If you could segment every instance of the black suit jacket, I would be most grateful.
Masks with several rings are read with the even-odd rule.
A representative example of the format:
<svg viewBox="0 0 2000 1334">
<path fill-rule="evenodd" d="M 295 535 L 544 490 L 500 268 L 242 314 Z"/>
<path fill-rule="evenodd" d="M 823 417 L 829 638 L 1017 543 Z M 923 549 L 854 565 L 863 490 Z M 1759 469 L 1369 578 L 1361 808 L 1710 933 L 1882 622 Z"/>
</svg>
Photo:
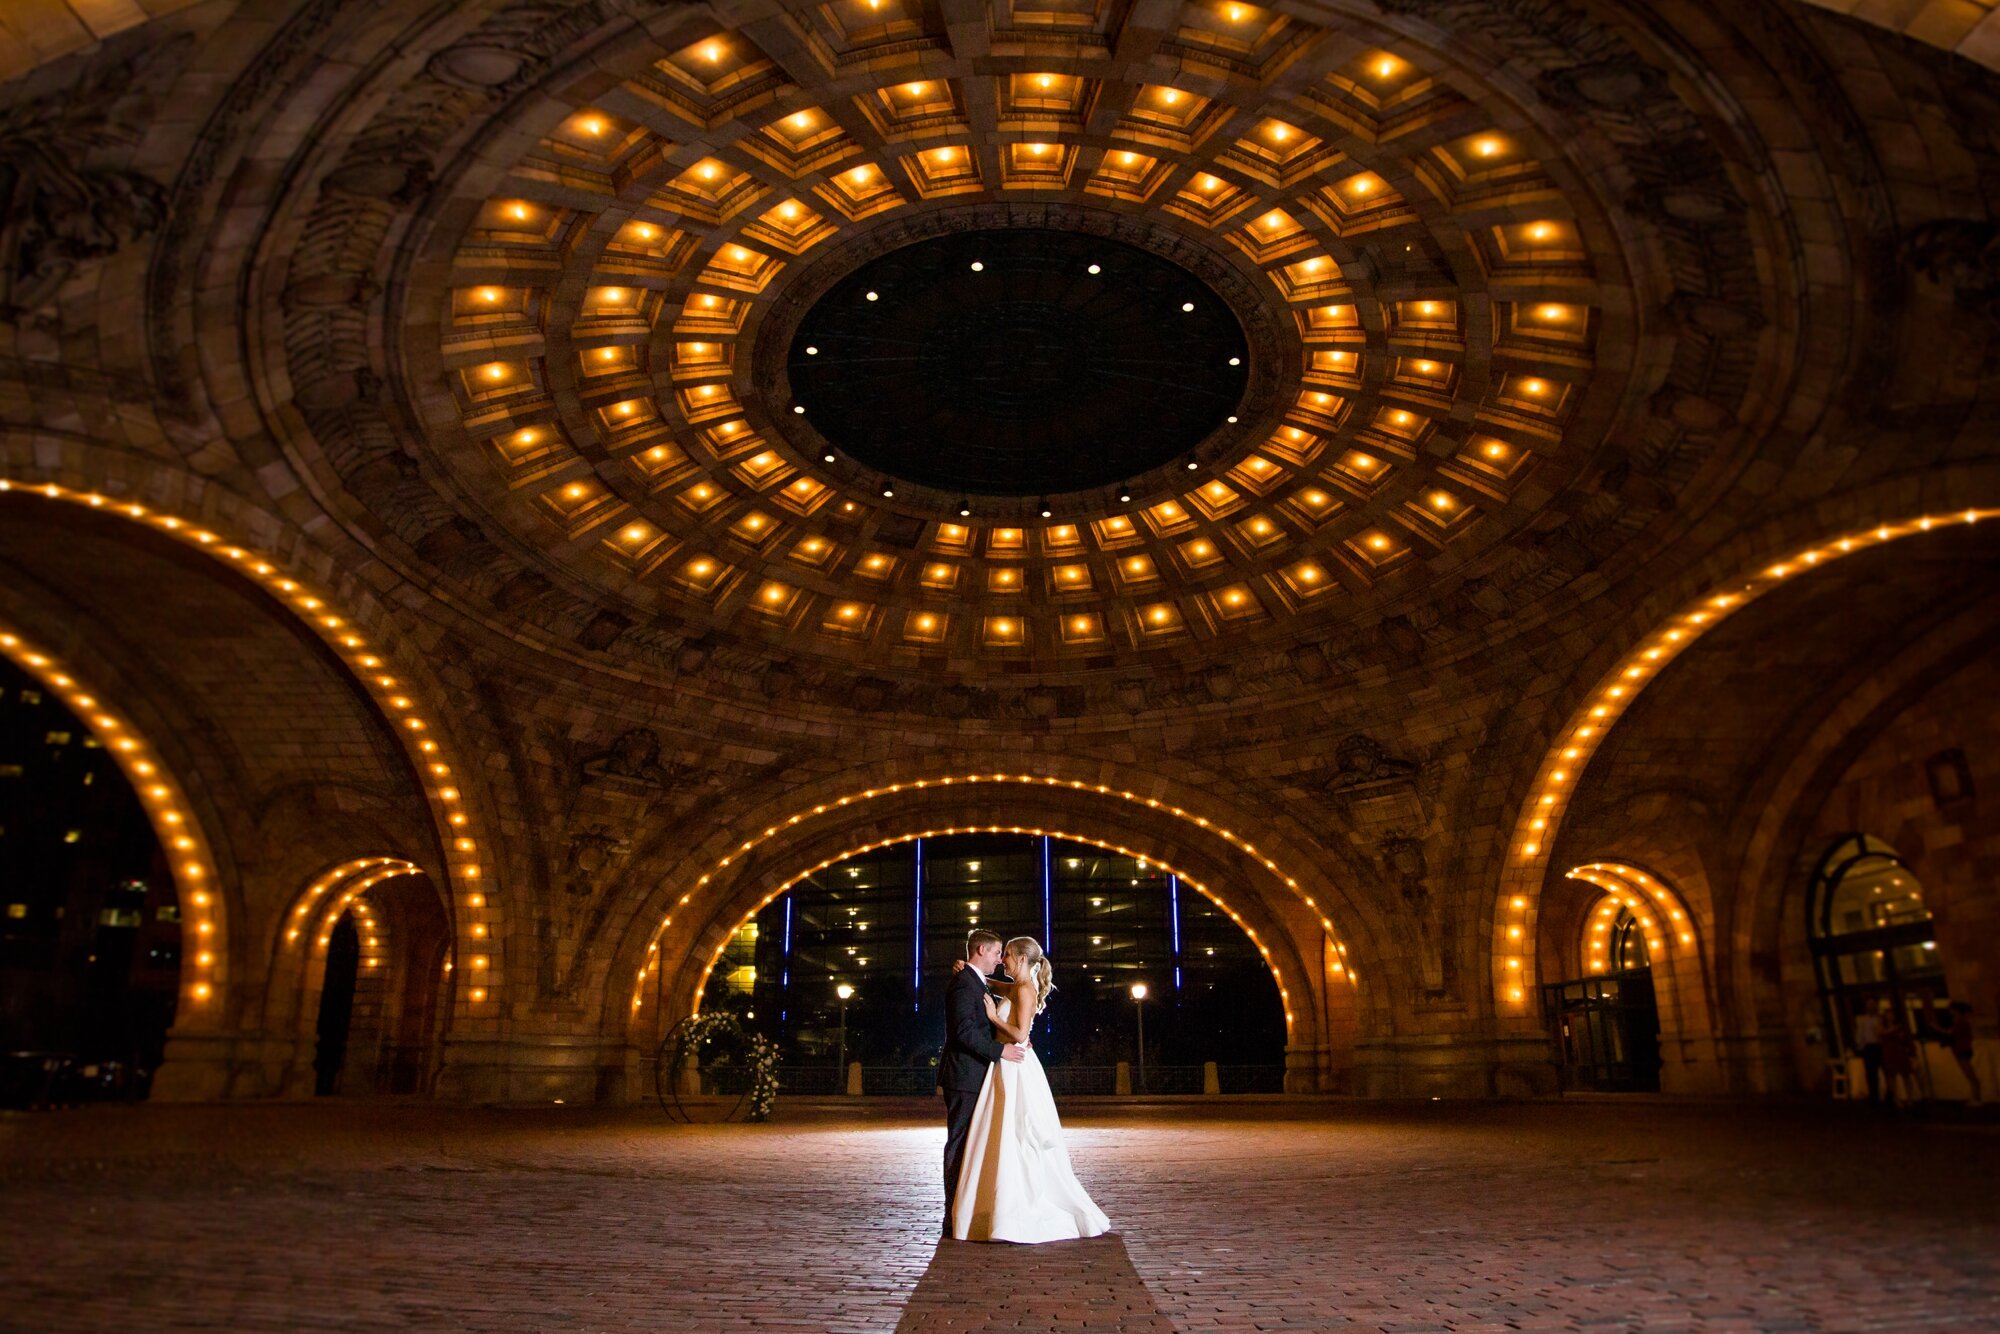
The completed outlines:
<svg viewBox="0 0 2000 1334">
<path fill-rule="evenodd" d="M 976 1091 L 982 1086 L 989 1066 L 1001 1057 L 1003 1044 L 993 1036 L 992 1027 L 984 1009 L 985 983 L 977 971 L 969 966 L 951 975 L 946 994 L 946 1039 L 940 1063 L 939 1083 L 945 1089 Z"/>
</svg>

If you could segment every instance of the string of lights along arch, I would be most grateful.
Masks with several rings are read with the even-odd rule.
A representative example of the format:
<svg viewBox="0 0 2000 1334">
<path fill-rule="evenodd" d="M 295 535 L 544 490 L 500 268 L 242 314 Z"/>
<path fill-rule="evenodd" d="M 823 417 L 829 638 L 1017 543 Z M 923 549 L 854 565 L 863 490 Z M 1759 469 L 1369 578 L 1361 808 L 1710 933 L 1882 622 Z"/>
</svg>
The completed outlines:
<svg viewBox="0 0 2000 1334">
<path fill-rule="evenodd" d="M 685 909 L 737 860 L 778 835 L 831 813 L 908 791 L 981 784 L 1037 786 L 1109 797 L 1168 814 L 1210 834 L 1263 867 L 1316 916 L 1335 957 L 1328 970 L 1357 989 L 1362 980 L 1350 961 L 1348 948 L 1317 898 L 1266 852 L 1228 828 L 1180 806 L 1129 790 L 1048 775 L 992 773 L 972 773 L 892 783 L 836 797 L 789 815 L 745 839 L 680 894 L 650 934 L 645 962 L 638 968 L 632 1007 L 635 1012 L 643 1007 L 646 981 L 658 971 L 661 939 L 674 926 L 674 912 Z M 993 826 L 927 830 L 907 837 L 928 837 L 949 833 L 1012 833 L 1053 834 L 1083 842 L 1096 842 L 1086 836 L 1038 828 Z M 896 839 L 852 848 L 801 873 L 811 874 L 845 857 L 904 840 Z M 1214 899 L 1216 895 L 1182 872 L 1181 879 Z M 1101 845 L 1125 855 L 1138 855 L 1116 845 Z M 766 898 L 765 903 L 789 886 L 789 882 Z M 1241 919 L 1217 898 L 1235 921 Z M 1281 982 L 1281 994 L 1289 1001 L 1289 994 Z"/>
<path fill-rule="evenodd" d="M 788 367 L 793 395 L 807 425 L 833 448 L 889 476 L 969 495 L 1043 496 L 1119 483 L 1171 461 L 1232 420 L 1248 376 L 1245 337 L 1232 312 L 1215 293 L 1177 265 L 1128 245 L 1069 232 L 1016 229 L 954 233 L 905 246 L 859 267 L 818 300 L 793 337 Z"/>
<path fill-rule="evenodd" d="M 338 656 L 397 730 L 411 760 L 426 779 L 425 789 L 444 839 L 450 875 L 460 892 L 453 919 L 466 936 L 462 957 L 473 972 L 474 984 L 463 991 L 466 1004 L 484 1006 L 497 982 L 498 906 L 490 902 L 463 792 L 430 724 L 403 680 L 393 675 L 382 651 L 361 635 L 351 619 L 334 610 L 327 596 L 305 585 L 280 558 L 228 539 L 207 520 L 190 520 L 155 506 L 49 482 L 23 483 L 0 477 L 0 495 L 67 503 L 133 522 L 213 558 L 252 581 L 277 600 Z M 200 978 L 189 989 L 196 1000 L 207 1000 L 219 982 Z M 177 832 L 188 839 L 199 835 L 176 811 Z M 208 952 L 220 967 L 223 956 L 219 947 Z M 143 794 L 152 785 L 134 783 Z M 213 872 L 205 862 L 201 874 Z"/>
<path fill-rule="evenodd" d="M 1519 812 L 1494 916 L 1492 986 L 1500 1012 L 1520 1019 L 1532 1018 L 1534 930 L 1541 887 L 1560 825 L 1583 770 L 1616 724 L 1647 686 L 1676 658 L 1730 616 L 1775 589 L 1848 556 L 1957 525 L 1973 524 L 2000 516 L 2000 509 L 1976 508 L 1914 516 L 1848 531 L 1802 548 L 1788 547 L 1790 554 L 1766 564 L 1674 613 L 1623 657 L 1602 677 L 1572 714 L 1540 766 L 1528 800 Z"/>
<path fill-rule="evenodd" d="M 197 821 L 191 818 L 186 794 L 161 757 L 125 717 L 105 702 L 100 693 L 84 685 L 70 668 L 49 651 L 0 626 L 0 652 L 54 692 L 113 757 L 141 804 L 166 855 L 183 915 L 183 932 L 193 949 L 183 949 L 181 991 L 197 1021 L 211 1010 L 210 1002 L 228 980 L 228 945 L 226 917 L 217 890 L 215 861 Z"/>
<path fill-rule="evenodd" d="M 944 986 L 972 928 L 1037 938 L 1051 962 L 1056 989 L 1035 1046 L 1047 1063 L 1108 1066 L 1133 1056 L 1135 994 L 1147 1000 L 1151 1059 L 1166 1065 L 1281 1065 L 1287 1033 L 1284 999 L 1262 948 L 1229 913 L 1156 861 L 1050 835 L 981 833 L 922 837 L 860 854 L 807 874 L 733 931 L 704 987 L 701 1010 L 730 1012 L 779 1043 L 789 1064 L 835 1066 L 842 1057 L 875 1066 L 925 1066 L 942 1043 Z"/>
</svg>

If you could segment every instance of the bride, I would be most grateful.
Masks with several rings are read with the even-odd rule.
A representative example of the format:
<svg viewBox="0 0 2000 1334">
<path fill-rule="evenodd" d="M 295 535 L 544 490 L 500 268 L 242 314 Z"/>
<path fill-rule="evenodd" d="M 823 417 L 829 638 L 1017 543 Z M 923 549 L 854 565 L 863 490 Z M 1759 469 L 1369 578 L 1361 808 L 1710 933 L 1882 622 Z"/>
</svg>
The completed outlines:
<svg viewBox="0 0 2000 1334">
<path fill-rule="evenodd" d="M 994 1061 L 989 1067 L 975 1106 L 953 1204 L 952 1234 L 961 1240 L 1033 1243 L 1098 1236 L 1110 1228 L 1108 1217 L 1097 1207 L 1074 1175 L 1047 1076 L 1030 1046 L 1021 1061 Z M 1053 990 L 1052 966 L 1033 937 L 1019 936 L 1005 943 L 1004 958 L 1010 983 L 1004 998 L 986 997 L 985 1008 L 999 1041 L 1027 1045 L 1032 1024 Z"/>
</svg>

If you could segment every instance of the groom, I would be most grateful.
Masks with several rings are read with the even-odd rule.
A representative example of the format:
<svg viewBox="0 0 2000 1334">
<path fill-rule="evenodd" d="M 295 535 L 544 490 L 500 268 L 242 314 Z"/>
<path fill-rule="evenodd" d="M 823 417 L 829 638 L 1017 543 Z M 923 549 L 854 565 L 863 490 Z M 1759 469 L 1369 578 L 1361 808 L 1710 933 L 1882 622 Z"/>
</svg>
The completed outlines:
<svg viewBox="0 0 2000 1334">
<path fill-rule="evenodd" d="M 1025 1056 L 1019 1044 L 1002 1044 L 994 1038 L 985 1010 L 986 980 L 998 967 L 1004 950 L 1001 936 L 983 929 L 974 929 L 967 937 L 966 966 L 952 973 L 946 992 L 946 1039 L 938 1071 L 945 1101 L 947 1132 L 943 1161 L 945 1199 L 944 1236 L 952 1235 L 952 1209 L 969 1127 L 989 1067 L 996 1058 L 1019 1063 Z"/>
</svg>

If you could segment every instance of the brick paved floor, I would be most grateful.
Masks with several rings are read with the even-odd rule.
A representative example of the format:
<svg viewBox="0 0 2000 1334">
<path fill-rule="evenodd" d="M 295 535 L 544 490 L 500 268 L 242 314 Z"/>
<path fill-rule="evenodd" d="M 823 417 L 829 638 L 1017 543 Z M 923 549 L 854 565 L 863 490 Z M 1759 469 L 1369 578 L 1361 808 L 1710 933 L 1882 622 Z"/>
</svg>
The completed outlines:
<svg viewBox="0 0 2000 1334">
<path fill-rule="evenodd" d="M 1071 1140 L 1079 1171 L 1120 1231 L 1093 1242 L 1025 1249 L 937 1242 L 936 1162 L 941 1133 L 923 1103 L 869 1104 L 857 1115 L 783 1105 L 776 1125 L 673 1127 L 642 1113 L 477 1111 L 406 1105 L 100 1109 L 0 1119 L 0 1321 L 8 1329 L 639 1329 L 675 1331 L 1189 1330 L 2000 1330 L 2000 1136 L 1992 1126 L 1919 1125 L 1816 1110 L 1601 1104 L 1254 1107 L 1071 1109 Z"/>
</svg>

